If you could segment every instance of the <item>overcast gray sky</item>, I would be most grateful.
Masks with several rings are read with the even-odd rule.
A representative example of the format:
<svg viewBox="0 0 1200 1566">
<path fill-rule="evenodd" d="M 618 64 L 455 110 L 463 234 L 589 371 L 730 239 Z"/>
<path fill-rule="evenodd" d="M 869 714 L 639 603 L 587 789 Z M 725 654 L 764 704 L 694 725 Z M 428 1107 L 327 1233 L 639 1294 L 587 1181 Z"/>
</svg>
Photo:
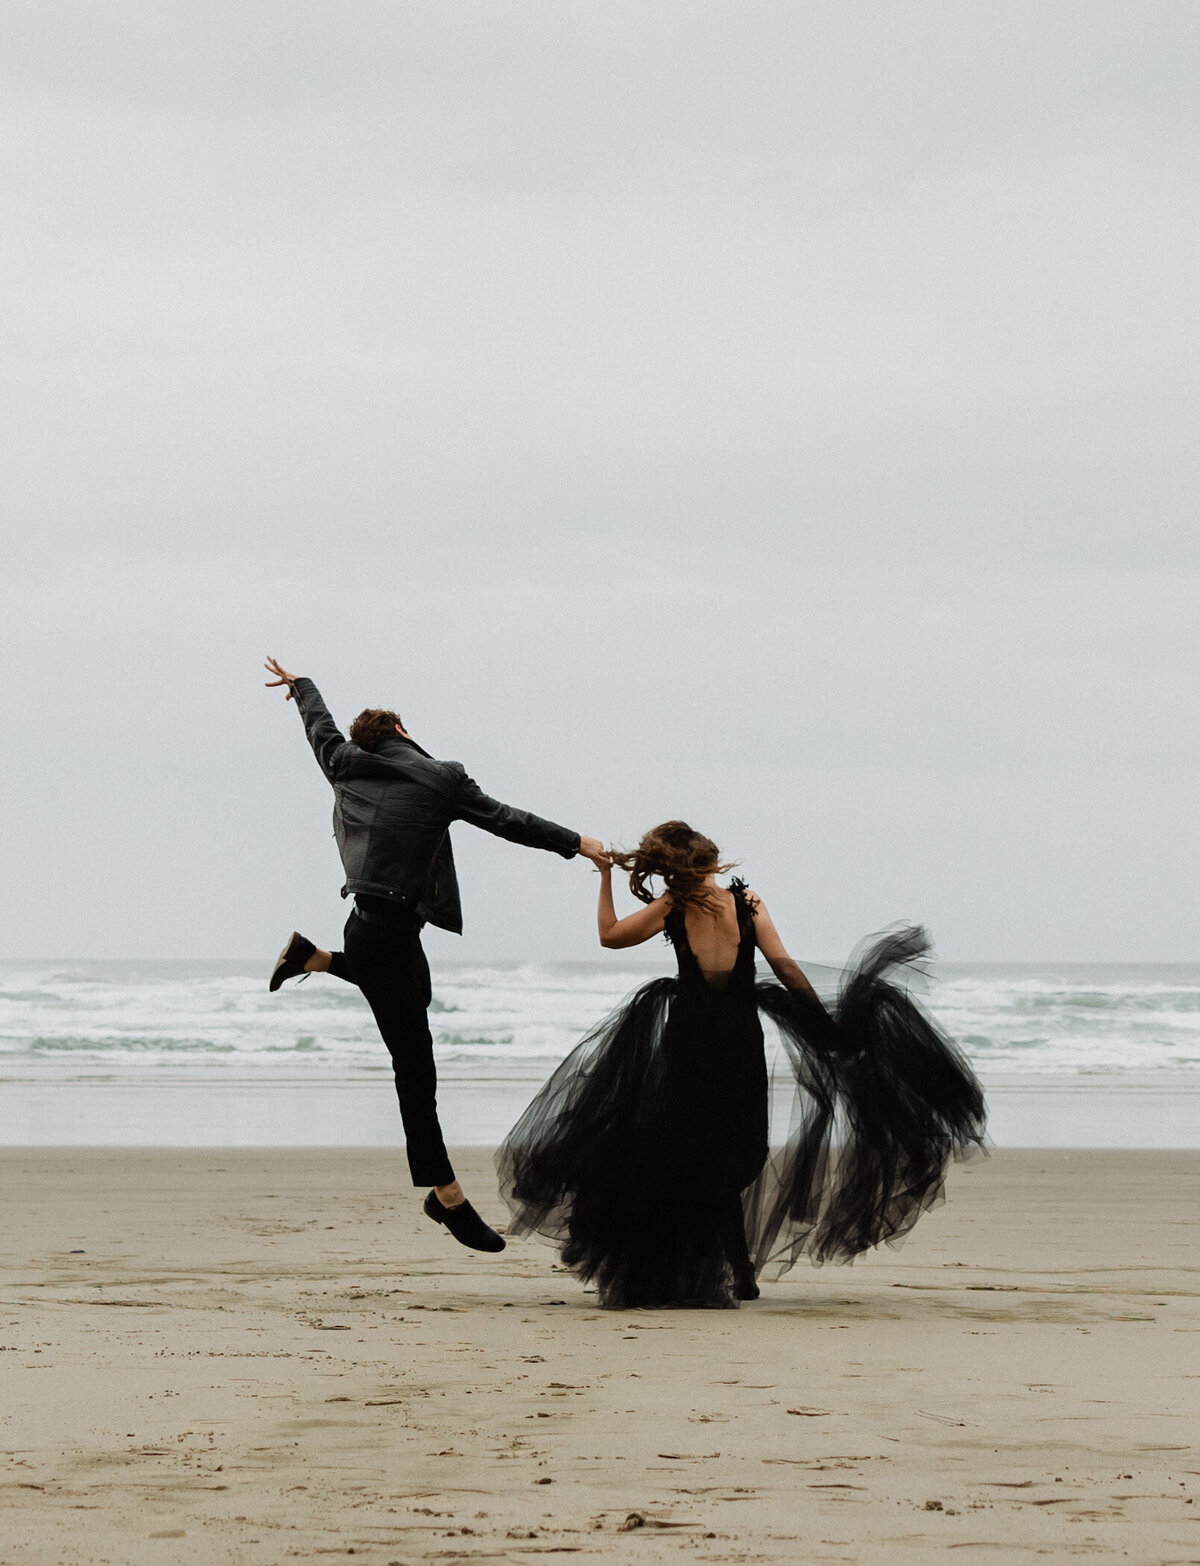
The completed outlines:
<svg viewBox="0 0 1200 1566">
<path fill-rule="evenodd" d="M 260 683 L 264 652 L 315 678 L 344 723 L 364 704 L 394 704 L 428 749 L 460 760 L 493 794 L 627 844 L 656 819 L 683 813 L 740 859 L 798 956 L 833 957 L 893 918 L 925 919 L 947 958 L 1193 959 L 1197 932 L 1197 297 L 1200 292 L 1200 10 L 1192 0 L 893 3 L 372 3 L 5 3 L 0 10 L 0 217 L 4 550 L 0 608 L 7 730 L 1 807 L 6 955 L 271 956 L 293 925 L 331 942 L 344 918 L 326 788 L 292 709 Z M 462 829 L 457 834 L 468 934 L 429 941 L 438 958 L 593 956 L 591 870 Z"/>
</svg>

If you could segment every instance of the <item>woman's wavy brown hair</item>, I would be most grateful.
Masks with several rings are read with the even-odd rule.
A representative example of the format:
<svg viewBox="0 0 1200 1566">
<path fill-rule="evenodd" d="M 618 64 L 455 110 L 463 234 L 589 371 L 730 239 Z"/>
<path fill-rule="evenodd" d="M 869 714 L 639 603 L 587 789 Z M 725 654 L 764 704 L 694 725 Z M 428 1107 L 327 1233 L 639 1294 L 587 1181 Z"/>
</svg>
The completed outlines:
<svg viewBox="0 0 1200 1566">
<path fill-rule="evenodd" d="M 660 878 L 678 906 L 692 905 L 714 913 L 719 912 L 720 901 L 705 884 L 708 877 L 733 869 L 732 863 L 722 863 L 716 844 L 682 820 L 670 820 L 646 832 L 633 853 L 610 852 L 613 864 L 628 873 L 630 888 L 634 896 L 646 904 L 653 901 L 655 895 L 647 884 L 652 877 Z"/>
</svg>

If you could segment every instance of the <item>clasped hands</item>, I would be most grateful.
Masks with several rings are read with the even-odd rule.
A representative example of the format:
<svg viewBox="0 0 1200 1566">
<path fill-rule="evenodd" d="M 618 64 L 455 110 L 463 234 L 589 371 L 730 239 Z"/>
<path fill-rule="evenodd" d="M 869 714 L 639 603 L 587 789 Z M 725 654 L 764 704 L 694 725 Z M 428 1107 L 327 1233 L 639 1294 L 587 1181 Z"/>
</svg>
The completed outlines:
<svg viewBox="0 0 1200 1566">
<path fill-rule="evenodd" d="M 589 859 L 601 872 L 610 871 L 612 867 L 612 860 L 599 839 L 581 834 L 579 853 L 582 857 Z"/>
</svg>

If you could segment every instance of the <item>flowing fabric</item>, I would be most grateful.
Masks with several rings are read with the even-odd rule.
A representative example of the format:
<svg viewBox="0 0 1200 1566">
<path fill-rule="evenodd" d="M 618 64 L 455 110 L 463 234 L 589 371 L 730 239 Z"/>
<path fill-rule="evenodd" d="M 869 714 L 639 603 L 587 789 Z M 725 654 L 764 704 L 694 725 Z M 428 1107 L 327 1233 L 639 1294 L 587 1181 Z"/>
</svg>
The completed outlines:
<svg viewBox="0 0 1200 1566">
<path fill-rule="evenodd" d="M 502 1194 L 513 1215 L 510 1234 L 536 1233 L 559 1245 L 565 1264 L 596 1286 L 605 1307 L 689 1305 L 725 1309 L 754 1294 L 758 1276 L 778 1277 L 804 1255 L 814 1263 L 849 1260 L 874 1245 L 900 1239 L 941 1195 L 948 1161 L 983 1143 L 984 1105 L 981 1087 L 959 1052 L 909 995 L 903 981 L 929 949 L 923 930 L 905 927 L 874 939 L 845 973 L 832 1013 L 818 1001 L 775 983 L 756 982 L 752 900 L 733 883 L 741 938 L 735 966 L 723 988 L 710 987 L 691 950 L 681 909 L 668 914 L 665 927 L 678 955 L 679 973 L 644 984 L 575 1048 L 540 1091 L 496 1154 Z M 762 1017 L 775 1024 L 784 1054 L 773 1085 L 766 1064 Z M 787 1132 L 771 1146 L 771 1105 L 787 1100 Z"/>
</svg>

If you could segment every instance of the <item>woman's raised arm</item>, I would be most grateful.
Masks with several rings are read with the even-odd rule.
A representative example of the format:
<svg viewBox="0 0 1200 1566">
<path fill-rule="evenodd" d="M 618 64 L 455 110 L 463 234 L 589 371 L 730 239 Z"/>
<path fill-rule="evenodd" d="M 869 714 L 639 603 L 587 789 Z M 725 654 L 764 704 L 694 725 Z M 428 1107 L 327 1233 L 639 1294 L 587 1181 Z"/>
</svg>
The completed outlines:
<svg viewBox="0 0 1200 1566">
<path fill-rule="evenodd" d="M 623 919 L 617 919 L 612 892 L 612 864 L 606 863 L 600 867 L 601 881 L 597 914 L 599 940 L 602 947 L 616 949 L 635 946 L 662 932 L 669 901 L 665 894 Z"/>
<path fill-rule="evenodd" d="M 764 903 L 752 892 L 747 891 L 746 896 L 754 913 L 754 926 L 757 945 L 779 980 L 789 989 L 820 1003 L 815 991 L 801 968 L 788 953 Z"/>
</svg>

